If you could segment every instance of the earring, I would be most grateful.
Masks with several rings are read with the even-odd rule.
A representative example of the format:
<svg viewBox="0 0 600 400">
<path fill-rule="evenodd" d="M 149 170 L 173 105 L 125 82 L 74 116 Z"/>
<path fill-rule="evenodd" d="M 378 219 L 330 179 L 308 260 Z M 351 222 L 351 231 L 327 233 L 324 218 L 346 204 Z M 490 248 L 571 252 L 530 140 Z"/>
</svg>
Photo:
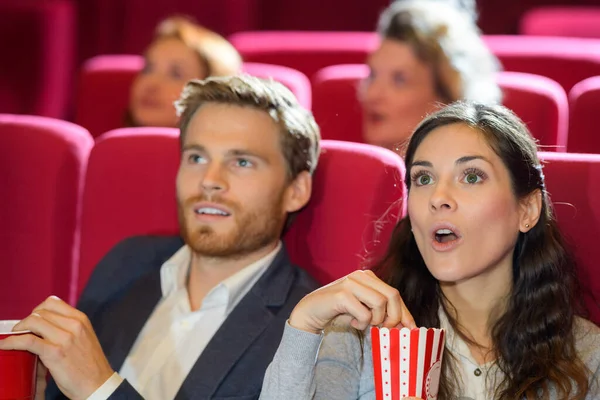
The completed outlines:
<svg viewBox="0 0 600 400">
<path fill-rule="evenodd" d="M 529 228 L 531 226 L 529 224 L 525 224 L 525 228 Z"/>
</svg>

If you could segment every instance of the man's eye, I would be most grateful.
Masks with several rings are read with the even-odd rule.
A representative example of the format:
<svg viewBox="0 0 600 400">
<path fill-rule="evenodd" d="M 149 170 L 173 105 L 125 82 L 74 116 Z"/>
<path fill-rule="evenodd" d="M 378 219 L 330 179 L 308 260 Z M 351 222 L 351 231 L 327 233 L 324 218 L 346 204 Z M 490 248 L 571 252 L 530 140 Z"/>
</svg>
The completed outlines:
<svg viewBox="0 0 600 400">
<path fill-rule="evenodd" d="M 188 161 L 191 163 L 198 164 L 203 162 L 204 160 L 205 159 L 201 156 L 196 154 L 193 154 L 188 157 Z"/>
<path fill-rule="evenodd" d="M 253 166 L 253 164 L 250 160 L 246 159 L 238 159 L 236 163 L 237 166 L 244 168 L 248 168 Z"/>
</svg>

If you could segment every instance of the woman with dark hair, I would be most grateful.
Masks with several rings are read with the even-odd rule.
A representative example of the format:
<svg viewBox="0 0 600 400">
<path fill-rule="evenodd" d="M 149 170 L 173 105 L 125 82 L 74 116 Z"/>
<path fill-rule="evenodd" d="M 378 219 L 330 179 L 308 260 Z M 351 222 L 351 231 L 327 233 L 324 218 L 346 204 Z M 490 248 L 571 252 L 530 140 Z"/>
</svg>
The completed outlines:
<svg viewBox="0 0 600 400">
<path fill-rule="evenodd" d="M 463 103 L 455 103 L 426 118 L 415 130 L 406 152 L 408 214 L 395 228 L 387 254 L 376 268 L 377 275 L 371 271 L 357 271 L 306 296 L 292 312 L 278 351 L 265 377 L 261 399 L 375 399 L 370 334 L 364 331 L 369 325 L 441 327 L 448 330 L 438 399 L 528 399 L 600 399 L 600 329 L 578 315 L 581 310 L 578 298 L 575 263 L 566 249 L 554 218 L 535 144 L 522 121 L 505 107 Z"/>
<path fill-rule="evenodd" d="M 380 37 L 380 45 L 368 56 L 369 75 L 360 86 L 358 96 L 362 105 L 364 140 L 368 143 L 389 148 L 395 151 L 401 149 L 417 124 L 428 114 L 447 104 L 459 100 L 475 101 L 487 104 L 501 103 L 501 92 L 496 80 L 496 74 L 499 69 L 499 62 L 485 45 L 475 22 L 475 11 L 474 2 L 463 0 L 399 0 L 392 3 L 380 16 L 377 30 Z"/>
<path fill-rule="evenodd" d="M 240 72 L 242 60 L 236 49 L 223 37 L 184 17 L 171 17 L 161 22 L 156 30 L 154 39 L 145 52 L 145 65 L 135 78 L 131 88 L 129 107 L 125 119 L 125 126 L 156 126 L 175 127 L 178 121 L 173 103 L 178 99 L 186 82 L 192 79 L 202 79 L 212 76 L 221 76 L 234 75 Z"/>
</svg>

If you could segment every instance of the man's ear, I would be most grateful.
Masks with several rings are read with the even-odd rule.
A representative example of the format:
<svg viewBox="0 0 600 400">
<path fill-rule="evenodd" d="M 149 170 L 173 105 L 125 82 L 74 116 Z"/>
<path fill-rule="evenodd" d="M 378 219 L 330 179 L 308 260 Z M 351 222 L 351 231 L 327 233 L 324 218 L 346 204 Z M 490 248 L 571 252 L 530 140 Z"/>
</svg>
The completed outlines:
<svg viewBox="0 0 600 400">
<path fill-rule="evenodd" d="M 519 229 L 521 232 L 526 233 L 536 225 L 540 218 L 542 206 L 542 193 L 540 189 L 537 189 L 524 197 L 520 201 L 520 208 Z"/>
<path fill-rule="evenodd" d="M 307 171 L 301 171 L 298 175 L 287 187 L 284 196 L 284 210 L 289 213 L 292 213 L 299 210 L 307 204 L 310 199 L 312 192 L 312 175 Z"/>
</svg>

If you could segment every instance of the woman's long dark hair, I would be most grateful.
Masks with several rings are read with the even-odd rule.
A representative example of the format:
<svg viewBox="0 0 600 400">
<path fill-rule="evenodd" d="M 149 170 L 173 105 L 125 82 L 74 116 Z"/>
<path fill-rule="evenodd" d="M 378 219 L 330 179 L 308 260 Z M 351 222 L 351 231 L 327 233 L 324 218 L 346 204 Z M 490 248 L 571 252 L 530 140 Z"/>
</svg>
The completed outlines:
<svg viewBox="0 0 600 400">
<path fill-rule="evenodd" d="M 416 129 L 408 145 L 405 160 L 407 168 L 406 186 L 409 193 L 411 184 L 409 171 L 418 147 L 429 133 L 442 126 L 458 123 L 467 125 L 478 130 L 503 162 L 510 174 L 514 195 L 519 199 L 537 190 L 541 191 L 542 203 L 540 219 L 528 232 L 519 234 L 513 258 L 513 287 L 504 313 L 491 328 L 494 353 L 497 357 L 496 363 L 504 375 L 504 379 L 496 384 L 496 398 L 504 400 L 547 398 L 551 386 L 562 399 L 584 399 L 588 389 L 588 370 L 575 352 L 574 324 L 580 303 L 576 297 L 577 283 L 574 258 L 566 251 L 551 208 L 535 143 L 522 121 L 505 107 L 458 102 L 446 107 L 425 119 Z M 410 220 L 406 217 L 396 226 L 386 255 L 374 269 L 390 285 L 397 288 L 418 326 L 440 327 L 439 307 L 445 310 L 451 325 L 461 337 L 468 339 L 469 335 L 458 326 L 452 306 L 444 296 L 437 281 L 428 270 L 420 253 L 411 230 Z M 455 355 L 449 354 L 442 373 L 439 399 L 456 398 L 458 382 L 451 366 Z"/>
</svg>

